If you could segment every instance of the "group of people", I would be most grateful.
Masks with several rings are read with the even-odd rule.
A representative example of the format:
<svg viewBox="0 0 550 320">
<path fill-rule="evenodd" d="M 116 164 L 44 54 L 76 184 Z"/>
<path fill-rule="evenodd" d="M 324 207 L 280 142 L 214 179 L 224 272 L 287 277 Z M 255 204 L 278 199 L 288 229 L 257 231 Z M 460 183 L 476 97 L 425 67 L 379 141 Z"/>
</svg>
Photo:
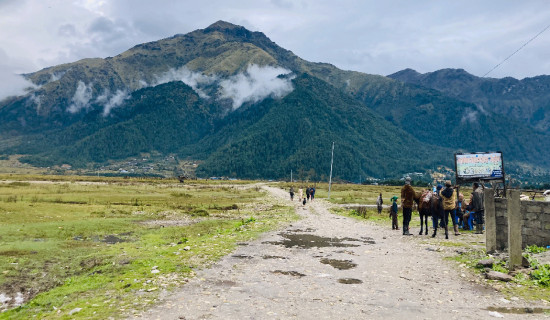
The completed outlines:
<svg viewBox="0 0 550 320">
<path fill-rule="evenodd" d="M 299 188 L 298 191 L 298 198 L 302 203 L 304 205 L 309 201 L 313 201 L 315 197 L 315 191 L 316 193 L 315 187 L 309 187 L 309 185 L 306 189 L 305 193 L 305 197 L 304 198 L 303 188 Z M 293 187 L 291 187 L 289 191 L 290 196 L 290 200 L 293 201 L 294 199 L 295 191 Z"/>
<path fill-rule="evenodd" d="M 459 225 L 464 230 L 471 230 L 473 220 L 475 221 L 476 233 L 483 234 L 484 216 L 483 186 L 476 182 L 473 185 L 473 189 L 468 204 L 463 206 L 464 197 L 461 193 L 457 195 L 456 186 L 452 186 L 451 180 L 447 180 L 444 187 L 438 184 L 434 189 L 433 194 L 440 199 L 437 207 L 432 214 L 432 222 L 434 230 L 432 237 L 436 236 L 438 227 L 448 229 L 449 216 L 452 222 L 455 235 L 460 235 L 459 230 Z M 411 179 L 407 177 L 404 185 L 401 190 L 401 204 L 403 215 L 403 235 L 411 235 L 409 226 L 415 201 L 418 197 L 411 185 Z M 392 230 L 399 230 L 397 217 L 398 213 L 397 196 L 391 198 L 390 216 L 392 220 Z M 377 200 L 378 213 L 381 213 L 383 201 L 381 192 Z"/>
</svg>

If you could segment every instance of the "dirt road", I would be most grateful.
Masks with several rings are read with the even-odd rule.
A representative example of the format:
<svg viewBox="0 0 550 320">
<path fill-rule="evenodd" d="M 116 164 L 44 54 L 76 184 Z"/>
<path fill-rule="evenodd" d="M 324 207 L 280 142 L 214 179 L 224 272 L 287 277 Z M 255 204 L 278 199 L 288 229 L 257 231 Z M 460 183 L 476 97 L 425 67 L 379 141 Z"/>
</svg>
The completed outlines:
<svg viewBox="0 0 550 320">
<path fill-rule="evenodd" d="M 199 271 L 196 277 L 153 309 L 143 314 L 141 319 L 430 319 L 491 319 L 498 316 L 507 319 L 540 319 L 549 317 L 543 314 L 514 314 L 490 311 L 488 307 L 523 307 L 528 304 L 520 299 L 505 300 L 498 292 L 467 280 L 469 275 L 462 273 L 455 263 L 443 260 L 442 255 L 429 244 L 415 236 L 405 237 L 389 228 L 331 214 L 327 209 L 328 203 L 317 199 L 303 207 L 295 201 L 296 210 L 303 218 L 281 231 L 265 234 L 261 239 L 242 245 L 231 255 L 224 258 L 212 268 Z M 264 187 L 274 196 L 289 202 L 287 192 L 279 189 Z"/>
</svg>

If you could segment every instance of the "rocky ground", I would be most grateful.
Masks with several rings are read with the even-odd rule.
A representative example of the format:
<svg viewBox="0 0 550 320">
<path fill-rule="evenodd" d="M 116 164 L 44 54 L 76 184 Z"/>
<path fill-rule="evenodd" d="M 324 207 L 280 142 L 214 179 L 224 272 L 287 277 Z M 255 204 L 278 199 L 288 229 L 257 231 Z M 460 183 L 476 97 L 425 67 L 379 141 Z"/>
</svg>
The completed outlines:
<svg viewBox="0 0 550 320">
<path fill-rule="evenodd" d="M 161 304 L 137 317 L 141 319 L 438 319 L 489 319 L 502 317 L 506 319 L 533 319 L 550 318 L 549 314 L 516 314 L 506 312 L 512 310 L 522 311 L 525 307 L 549 307 L 544 305 L 534 305 L 518 298 L 506 299 L 455 262 L 442 259 L 450 249 L 437 244 L 445 236 L 439 235 L 435 240 L 428 236 L 402 236 L 400 231 L 391 231 L 389 220 L 387 227 L 332 214 L 328 210 L 330 205 L 322 200 L 316 200 L 304 206 L 295 201 L 295 206 L 302 219 L 277 232 L 268 233 L 258 240 L 242 244 L 238 249 L 211 268 L 198 271 L 197 276 L 179 289 L 164 298 Z M 286 191 L 265 187 L 281 201 L 288 201 Z M 481 235 L 461 235 L 470 241 L 482 245 Z"/>
</svg>

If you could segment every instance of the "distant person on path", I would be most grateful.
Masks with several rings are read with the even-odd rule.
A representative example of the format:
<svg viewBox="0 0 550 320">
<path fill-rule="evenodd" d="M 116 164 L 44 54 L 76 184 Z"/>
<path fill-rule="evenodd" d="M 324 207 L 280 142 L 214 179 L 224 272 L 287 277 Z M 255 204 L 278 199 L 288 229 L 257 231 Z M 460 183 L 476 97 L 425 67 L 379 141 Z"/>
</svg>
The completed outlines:
<svg viewBox="0 0 550 320">
<path fill-rule="evenodd" d="M 412 210 L 414 202 L 415 192 L 411 185 L 411 178 L 407 176 L 405 180 L 405 184 L 401 190 L 401 198 L 403 214 L 403 235 L 412 235 L 409 231 L 409 225 L 412 215 Z"/>
<path fill-rule="evenodd" d="M 397 201 L 398 197 L 396 196 L 395 196 L 391 198 L 392 204 L 390 208 L 390 217 L 392 220 L 392 230 L 399 230 L 398 225 L 398 208 Z"/>
<path fill-rule="evenodd" d="M 299 195 L 300 202 L 303 198 L 303 188 L 300 187 L 298 191 Z"/>
<path fill-rule="evenodd" d="M 476 223 L 476 229 L 475 234 L 483 234 L 484 216 L 484 203 L 483 188 L 480 188 L 479 183 L 475 182 L 473 185 L 473 191 L 471 195 L 470 202 L 470 208 L 474 215 Z"/>
<path fill-rule="evenodd" d="M 310 194 L 311 190 L 309 186 L 306 188 L 306 195 L 308 202 L 310 199 Z"/>
<path fill-rule="evenodd" d="M 441 198 L 443 203 L 443 208 L 444 212 L 443 221 L 445 229 L 446 238 L 448 238 L 448 226 L 449 214 L 451 217 L 455 235 L 461 235 L 458 231 L 458 226 L 456 222 L 456 193 L 452 185 L 450 180 L 445 181 L 445 187 L 440 193 Z"/>
<path fill-rule="evenodd" d="M 311 201 L 313 201 L 315 196 L 315 191 L 316 193 L 315 187 L 312 187 L 310 190 L 310 195 Z"/>
<path fill-rule="evenodd" d="M 294 188 L 291 186 L 289 193 L 290 195 L 290 200 L 293 201 L 294 193 Z"/>
<path fill-rule="evenodd" d="M 378 214 L 381 214 L 383 206 L 383 203 L 382 194 L 380 193 L 376 203 L 377 205 Z"/>
<path fill-rule="evenodd" d="M 306 200 L 305 196 L 303 199 L 302 205 L 303 203 L 303 206 L 305 206 L 307 201 Z"/>
</svg>

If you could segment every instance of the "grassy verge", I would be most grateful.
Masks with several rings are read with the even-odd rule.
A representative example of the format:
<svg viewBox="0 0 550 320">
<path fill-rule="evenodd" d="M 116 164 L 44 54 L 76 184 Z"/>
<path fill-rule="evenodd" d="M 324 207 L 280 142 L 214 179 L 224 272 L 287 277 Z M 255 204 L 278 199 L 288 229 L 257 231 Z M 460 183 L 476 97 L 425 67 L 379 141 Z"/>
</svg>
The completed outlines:
<svg viewBox="0 0 550 320">
<path fill-rule="evenodd" d="M 232 251 L 237 242 L 250 240 L 265 232 L 297 218 L 291 208 L 268 199 L 263 191 L 252 185 L 234 186 L 217 182 L 201 182 L 191 185 L 167 184 L 152 180 L 99 179 L 93 183 L 77 183 L 70 180 L 35 184 L 36 177 L 28 176 L 26 181 L 19 176 L 15 182 L 0 182 L 0 293 L 13 299 L 19 297 L 25 300 L 24 304 L 0 314 L 0 319 L 72 319 L 76 318 L 95 319 L 116 318 L 139 312 L 156 301 L 160 291 L 169 290 L 184 283 L 195 274 L 193 270 L 206 266 Z"/>
</svg>

